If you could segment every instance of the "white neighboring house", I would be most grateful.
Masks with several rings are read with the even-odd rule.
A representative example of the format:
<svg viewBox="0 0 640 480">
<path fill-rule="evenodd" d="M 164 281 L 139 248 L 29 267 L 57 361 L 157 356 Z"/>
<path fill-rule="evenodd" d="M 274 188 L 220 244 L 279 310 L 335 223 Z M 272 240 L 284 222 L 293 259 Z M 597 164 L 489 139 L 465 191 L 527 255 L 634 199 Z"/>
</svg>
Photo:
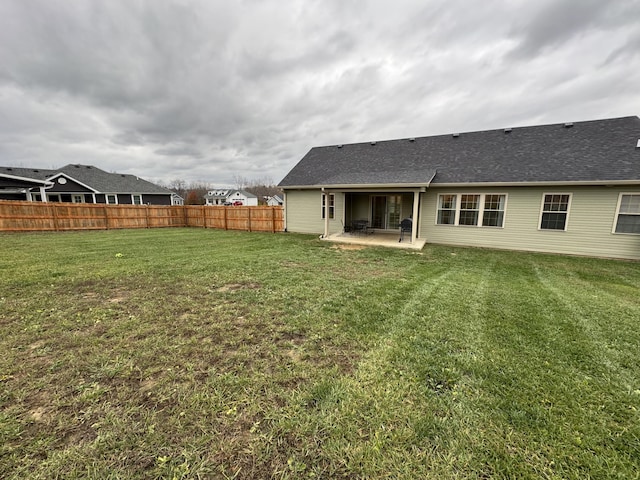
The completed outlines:
<svg viewBox="0 0 640 480">
<path fill-rule="evenodd" d="M 231 205 L 256 206 L 258 205 L 258 200 L 257 196 L 243 190 L 235 189 L 221 189 L 217 190 L 208 191 L 204 198 L 205 198 L 205 205 L 215 206 L 216 205 Z"/>
<path fill-rule="evenodd" d="M 278 195 L 273 195 L 275 196 L 267 197 L 267 205 L 270 206 L 283 206 L 284 202 L 284 200 Z"/>
<path fill-rule="evenodd" d="M 182 197 L 176 193 L 173 193 L 171 196 L 171 205 L 176 206 L 182 206 L 184 205 L 184 201 L 183 197 Z"/>
</svg>

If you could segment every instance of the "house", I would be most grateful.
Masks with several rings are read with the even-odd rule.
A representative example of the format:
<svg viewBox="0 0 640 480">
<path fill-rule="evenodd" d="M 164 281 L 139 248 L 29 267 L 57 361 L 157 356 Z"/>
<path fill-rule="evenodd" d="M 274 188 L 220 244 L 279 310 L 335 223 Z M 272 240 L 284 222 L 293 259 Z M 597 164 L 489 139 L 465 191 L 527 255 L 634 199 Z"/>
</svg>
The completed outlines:
<svg viewBox="0 0 640 480">
<path fill-rule="evenodd" d="M 280 206 L 284 205 L 284 200 L 278 195 L 273 195 L 275 196 L 270 196 L 266 197 L 267 201 L 266 202 L 268 206 Z"/>
<path fill-rule="evenodd" d="M 219 189 L 209 191 L 205 197 L 205 205 L 232 205 L 255 206 L 259 205 L 257 196 L 240 189 Z"/>
<path fill-rule="evenodd" d="M 355 222 L 364 222 L 374 234 L 399 231 L 400 222 L 407 217 L 412 219 L 410 242 L 415 246 L 431 243 L 635 259 L 640 259 L 640 117 L 630 117 L 523 127 L 312 148 L 279 184 L 285 193 L 285 223 L 287 231 L 320 234 L 325 238 L 339 239 L 343 231 Z"/>
<path fill-rule="evenodd" d="M 176 193 L 172 193 L 171 198 L 171 205 L 182 206 L 184 205 L 184 198 L 179 195 Z"/>
<path fill-rule="evenodd" d="M 140 204 L 175 205 L 181 199 L 171 191 L 133 175 L 106 172 L 94 166 L 75 164 L 70 164 L 58 169 L 45 169 L 14 167 L 0 167 L 0 200 L 19 200 L 51 202 L 119 204 Z M 21 185 L 17 184 L 17 180 L 27 182 Z M 3 188 L 3 182 L 7 187 Z"/>
</svg>

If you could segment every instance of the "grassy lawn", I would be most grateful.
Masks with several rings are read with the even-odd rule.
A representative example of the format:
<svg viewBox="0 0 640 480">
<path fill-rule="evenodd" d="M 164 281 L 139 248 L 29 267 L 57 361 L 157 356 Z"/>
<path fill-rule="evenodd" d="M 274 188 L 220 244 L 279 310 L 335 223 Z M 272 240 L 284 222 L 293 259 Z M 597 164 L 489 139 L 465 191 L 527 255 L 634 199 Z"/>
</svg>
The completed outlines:
<svg viewBox="0 0 640 480">
<path fill-rule="evenodd" d="M 418 253 L 377 248 L 341 249 L 310 236 L 187 229 L 11 235 L 0 235 L 0 478 L 225 478 L 248 479 L 273 478 L 638 478 L 640 467 L 640 263 L 431 246 Z"/>
</svg>

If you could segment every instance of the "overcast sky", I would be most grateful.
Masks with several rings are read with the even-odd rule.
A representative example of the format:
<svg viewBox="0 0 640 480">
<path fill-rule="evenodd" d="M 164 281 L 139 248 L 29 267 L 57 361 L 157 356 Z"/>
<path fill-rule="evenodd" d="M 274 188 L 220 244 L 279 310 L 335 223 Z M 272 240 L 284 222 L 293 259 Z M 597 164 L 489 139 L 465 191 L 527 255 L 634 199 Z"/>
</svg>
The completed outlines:
<svg viewBox="0 0 640 480">
<path fill-rule="evenodd" d="M 393 0 L 237 0 L 0 0 L 0 166 L 55 168 L 70 163 L 91 164 L 108 171 L 136 174 L 152 181 L 200 181 L 220 186 L 233 185 L 235 177 L 280 179 L 314 146 L 624 116 L 640 114 L 640 0 Z"/>
</svg>

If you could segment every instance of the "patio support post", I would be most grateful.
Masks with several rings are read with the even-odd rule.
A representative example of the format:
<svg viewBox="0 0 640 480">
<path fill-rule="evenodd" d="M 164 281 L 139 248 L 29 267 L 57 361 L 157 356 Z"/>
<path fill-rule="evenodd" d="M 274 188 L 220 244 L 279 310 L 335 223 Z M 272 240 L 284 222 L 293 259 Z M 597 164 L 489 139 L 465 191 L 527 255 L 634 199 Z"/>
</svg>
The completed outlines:
<svg viewBox="0 0 640 480">
<path fill-rule="evenodd" d="M 326 191 L 323 187 L 322 190 L 324 197 L 324 217 L 325 215 L 324 221 L 325 219 L 324 226 L 324 233 L 323 238 L 328 238 L 329 234 L 329 191 Z"/>
<path fill-rule="evenodd" d="M 43 202 L 47 202 L 47 198 L 45 189 L 44 187 L 40 187 L 41 201 Z"/>
<path fill-rule="evenodd" d="M 419 190 L 415 190 L 414 192 L 413 207 L 412 220 L 411 243 L 415 243 L 417 238 L 418 220 L 418 214 L 419 210 L 418 210 L 420 194 Z"/>
</svg>

